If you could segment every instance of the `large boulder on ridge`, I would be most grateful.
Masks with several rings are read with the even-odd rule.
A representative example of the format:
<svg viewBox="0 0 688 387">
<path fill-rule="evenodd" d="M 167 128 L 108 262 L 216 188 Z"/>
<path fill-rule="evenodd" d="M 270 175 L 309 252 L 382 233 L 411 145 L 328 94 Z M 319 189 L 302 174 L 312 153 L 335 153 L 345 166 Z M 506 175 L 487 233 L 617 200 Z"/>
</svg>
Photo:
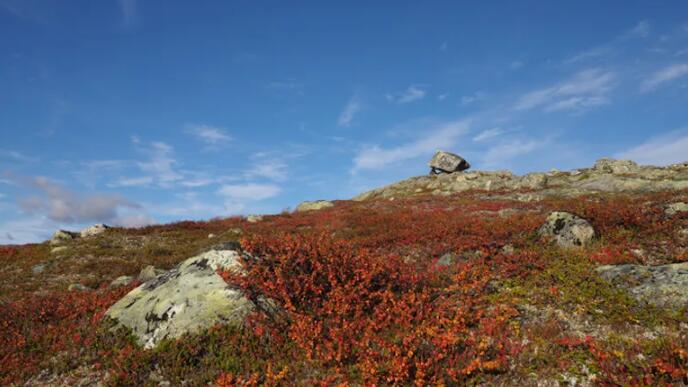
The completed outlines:
<svg viewBox="0 0 688 387">
<path fill-rule="evenodd" d="M 107 231 L 107 230 L 111 228 L 110 226 L 103 224 L 95 224 L 95 225 L 85 228 L 84 229 L 80 231 L 80 236 L 83 238 L 99 235 Z"/>
<path fill-rule="evenodd" d="M 59 245 L 73 240 L 79 237 L 79 233 L 77 233 L 65 230 L 59 230 L 54 233 L 49 242 L 50 245 Z"/>
<path fill-rule="evenodd" d="M 333 207 L 335 205 L 331 201 L 323 200 L 318 200 L 316 201 L 305 201 L 298 205 L 295 210 L 296 212 L 300 212 L 317 210 L 321 210 L 321 209 Z"/>
<path fill-rule="evenodd" d="M 238 252 L 230 250 L 212 250 L 186 260 L 173 269 L 146 282 L 133 290 L 108 309 L 106 315 L 125 327 L 130 328 L 140 344 L 147 348 L 152 348 L 165 338 L 177 338 L 186 333 L 197 332 L 221 323 L 236 325 L 242 324 L 246 316 L 255 309 L 255 304 L 246 297 L 240 290 L 230 287 L 216 271 L 220 268 L 242 274 L 241 257 Z"/>
<path fill-rule="evenodd" d="M 595 230 L 588 221 L 573 214 L 565 212 L 552 212 L 547 218 L 545 222 L 537 232 L 541 237 L 554 240 L 560 247 L 568 248 L 585 246 L 595 237 Z"/>
<path fill-rule="evenodd" d="M 429 162 L 432 174 L 447 173 L 459 172 L 470 168 L 470 164 L 460 156 L 453 153 L 442 151 L 437 151 Z"/>
</svg>

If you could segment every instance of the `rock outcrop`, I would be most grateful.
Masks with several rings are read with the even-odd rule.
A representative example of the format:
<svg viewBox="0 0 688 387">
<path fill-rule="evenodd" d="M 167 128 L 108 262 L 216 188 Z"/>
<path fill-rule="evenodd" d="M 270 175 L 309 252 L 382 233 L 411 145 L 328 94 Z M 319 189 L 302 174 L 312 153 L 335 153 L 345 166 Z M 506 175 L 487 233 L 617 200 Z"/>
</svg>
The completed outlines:
<svg viewBox="0 0 688 387">
<path fill-rule="evenodd" d="M 95 225 L 85 228 L 79 233 L 82 238 L 90 237 L 102 234 L 103 233 L 110 229 L 111 227 L 104 224 L 95 224 Z"/>
<path fill-rule="evenodd" d="M 220 269 L 242 273 L 241 257 L 238 252 L 230 250 L 212 250 L 186 260 L 173 269 L 154 278 L 134 289 L 110 308 L 105 314 L 120 324 L 131 329 L 140 344 L 148 348 L 156 346 L 164 338 L 177 338 L 186 333 L 199 331 L 220 323 L 238 325 L 242 324 L 245 317 L 254 310 L 255 305 L 238 290 L 229 286 L 216 271 Z"/>
<path fill-rule="evenodd" d="M 573 214 L 565 212 L 553 212 L 547 218 L 545 222 L 537 232 L 542 238 L 554 240 L 560 247 L 566 248 L 581 247 L 586 245 L 595 237 L 595 230 L 589 222 Z"/>
<path fill-rule="evenodd" d="M 431 169 L 431 174 L 448 173 L 460 172 L 470 168 L 470 164 L 460 156 L 453 153 L 442 151 L 437 151 L 428 164 Z"/>
<path fill-rule="evenodd" d="M 628 264 L 620 265 L 609 265 L 601 266 L 596 269 L 600 276 L 616 286 L 621 288 L 640 301 L 649 303 L 659 307 L 682 308 L 688 306 L 688 262 L 655 266 L 648 266 Z"/>
<path fill-rule="evenodd" d="M 386 199 L 428 194 L 437 195 L 447 195 L 472 190 L 499 191 L 509 192 L 494 196 L 524 201 L 539 200 L 549 196 L 573 197 L 586 194 L 630 192 L 634 193 L 653 192 L 688 189 L 688 163 L 670 165 L 666 167 L 640 166 L 629 160 L 600 159 L 593 167 L 564 172 L 556 171 L 545 173 L 532 173 L 521 176 L 514 175 L 509 171 L 476 171 L 422 176 L 414 177 L 358 195 L 353 200 Z M 529 192 L 517 192 L 525 189 Z"/>
<path fill-rule="evenodd" d="M 58 245 L 66 243 L 75 239 L 79 237 L 79 234 L 65 230 L 57 230 L 53 235 L 49 241 L 50 245 Z"/>
<path fill-rule="evenodd" d="M 305 201 L 298 205 L 295 210 L 296 212 L 300 212 L 317 210 L 321 210 L 321 209 L 333 207 L 335 205 L 331 201 L 323 200 L 318 200 L 316 201 Z"/>
<path fill-rule="evenodd" d="M 665 214 L 672 216 L 679 213 L 688 212 L 688 204 L 684 202 L 675 202 L 677 203 L 672 203 L 666 206 L 665 210 Z"/>
</svg>

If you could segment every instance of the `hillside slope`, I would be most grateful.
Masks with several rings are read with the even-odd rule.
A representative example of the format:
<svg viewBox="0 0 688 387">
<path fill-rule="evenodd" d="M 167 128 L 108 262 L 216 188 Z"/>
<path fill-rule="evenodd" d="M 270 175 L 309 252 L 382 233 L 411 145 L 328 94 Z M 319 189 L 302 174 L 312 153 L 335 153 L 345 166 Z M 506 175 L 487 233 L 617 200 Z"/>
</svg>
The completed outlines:
<svg viewBox="0 0 688 387">
<path fill-rule="evenodd" d="M 513 177 L 506 173 L 472 172 L 414 178 L 315 210 L 264 216 L 260 220 L 237 217 L 200 222 L 187 222 L 136 229 L 109 229 L 98 235 L 67 240 L 56 248 L 47 244 L 4 247 L 0 250 L 0 385 L 87 385 L 99 382 L 114 385 L 310 385 L 317 384 L 442 385 L 643 385 L 688 383 L 688 174 L 688 164 L 657 168 L 605 160 L 588 169 Z M 240 252 L 241 274 L 203 264 L 204 276 L 220 275 L 231 289 L 242 292 L 248 300 L 269 299 L 275 310 L 258 308 L 240 325 L 221 324 L 162 339 L 151 349 L 142 349 L 136 336 L 105 315 L 109 308 L 133 289 L 147 289 L 178 275 L 188 258 L 210 250 Z"/>
</svg>

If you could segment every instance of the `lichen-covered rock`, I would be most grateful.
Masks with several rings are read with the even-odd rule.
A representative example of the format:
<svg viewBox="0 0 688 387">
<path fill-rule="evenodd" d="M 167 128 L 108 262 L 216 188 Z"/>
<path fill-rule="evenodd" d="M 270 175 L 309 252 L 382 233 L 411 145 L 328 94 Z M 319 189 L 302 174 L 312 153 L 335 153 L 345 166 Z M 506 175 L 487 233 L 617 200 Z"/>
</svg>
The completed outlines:
<svg viewBox="0 0 688 387">
<path fill-rule="evenodd" d="M 70 249 L 66 246 L 57 246 L 53 248 L 50 250 L 51 254 L 58 254 L 66 251 Z"/>
<path fill-rule="evenodd" d="M 298 205 L 295 210 L 296 212 L 300 212 L 317 210 L 321 210 L 321 209 L 333 207 L 335 205 L 331 201 L 323 200 L 318 200 L 316 201 L 305 201 Z"/>
<path fill-rule="evenodd" d="M 104 224 L 95 224 L 95 225 L 85 228 L 84 229 L 80 231 L 80 236 L 83 238 L 99 235 L 105 232 L 109 229 L 111 228 L 111 227 Z"/>
<path fill-rule="evenodd" d="M 68 291 L 85 291 L 90 290 L 89 288 L 84 285 L 77 283 L 73 284 L 70 284 L 68 287 Z"/>
<path fill-rule="evenodd" d="M 428 164 L 431 169 L 431 173 L 450 173 L 462 171 L 470 168 L 470 164 L 460 156 L 453 153 L 442 151 L 437 151 Z"/>
<path fill-rule="evenodd" d="M 683 202 L 675 202 L 677 203 L 672 203 L 666 206 L 665 209 L 665 214 L 672 216 L 673 215 L 678 214 L 676 213 L 688 212 L 688 204 Z"/>
<path fill-rule="evenodd" d="M 50 240 L 50 245 L 57 245 L 65 243 L 73 240 L 77 238 L 80 234 L 64 230 L 57 230 L 53 235 Z"/>
<path fill-rule="evenodd" d="M 595 231 L 591 224 L 586 220 L 575 215 L 565 212 L 552 212 L 547 218 L 545 222 L 537 232 L 541 237 L 553 239 L 559 246 L 566 248 L 579 247 L 587 245 L 595 236 Z"/>
<path fill-rule="evenodd" d="M 255 305 L 238 290 L 230 287 L 217 273 L 216 269 L 242 271 L 239 252 L 227 250 L 222 251 L 212 250 L 186 260 L 173 269 L 137 287 L 116 303 L 105 314 L 118 323 L 131 329 L 140 344 L 148 348 L 154 347 L 161 340 L 167 338 L 177 338 L 186 333 L 199 331 L 220 323 L 224 324 L 241 325 L 246 316 L 254 310 Z"/>
<path fill-rule="evenodd" d="M 603 158 L 598 160 L 597 160 L 593 168 L 594 170 L 606 173 L 621 174 L 626 173 L 630 173 L 634 172 L 638 170 L 638 165 L 634 162 L 630 160 L 617 160 L 609 158 Z"/>
<path fill-rule="evenodd" d="M 614 285 L 626 290 L 630 295 L 639 300 L 661 307 L 683 308 L 688 305 L 688 262 L 655 266 L 648 266 L 628 264 L 622 265 L 609 265 L 601 266 L 596 269 L 600 276 Z"/>
</svg>

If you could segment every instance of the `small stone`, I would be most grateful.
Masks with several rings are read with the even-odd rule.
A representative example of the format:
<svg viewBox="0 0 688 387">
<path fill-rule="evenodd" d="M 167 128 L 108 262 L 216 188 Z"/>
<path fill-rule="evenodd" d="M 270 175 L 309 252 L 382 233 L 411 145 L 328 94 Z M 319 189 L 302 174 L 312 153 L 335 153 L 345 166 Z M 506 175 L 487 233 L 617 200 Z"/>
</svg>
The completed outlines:
<svg viewBox="0 0 688 387">
<path fill-rule="evenodd" d="M 454 252 L 448 252 L 444 254 L 438 259 L 437 265 L 440 266 L 449 266 L 455 262 L 456 262 L 457 256 Z"/>
<path fill-rule="evenodd" d="M 263 216 L 259 215 L 248 215 L 246 218 L 246 220 L 250 223 L 255 223 L 259 222 L 263 220 Z"/>
<path fill-rule="evenodd" d="M 237 235 L 241 235 L 243 232 L 243 230 L 242 229 L 238 227 L 235 227 L 228 230 L 229 233 Z"/>
<path fill-rule="evenodd" d="M 113 288 L 117 288 L 129 285 L 134 279 L 133 277 L 129 276 L 122 276 L 118 277 L 110 283 L 110 287 Z"/>
<path fill-rule="evenodd" d="M 58 246 L 51 249 L 51 254 L 59 254 L 59 253 L 67 251 L 69 248 L 66 246 Z"/>
<path fill-rule="evenodd" d="M 46 268 L 46 264 L 39 264 L 32 267 L 32 273 L 35 275 L 42 273 Z"/>
<path fill-rule="evenodd" d="M 213 233 L 209 233 L 207 237 L 209 238 L 207 239 L 211 239 L 216 237 L 217 236 Z"/>
<path fill-rule="evenodd" d="M 77 284 L 70 284 L 68 287 L 68 291 L 85 291 L 90 290 L 89 288 L 81 284 L 75 283 Z"/>
<path fill-rule="evenodd" d="M 666 206 L 664 211 L 666 215 L 672 216 L 676 214 L 684 212 L 688 212 L 688 204 L 684 202 L 677 202 L 675 203 L 671 203 Z"/>
<path fill-rule="evenodd" d="M 506 245 L 505 245 L 500 249 L 501 253 L 508 255 L 511 255 L 515 253 L 515 249 L 512 244 L 508 244 Z"/>
<path fill-rule="evenodd" d="M 305 201 L 300 204 L 296 207 L 296 212 L 301 212 L 319 210 L 326 208 L 330 208 L 335 205 L 331 201 L 323 200 L 318 200 L 316 201 Z"/>
<path fill-rule="evenodd" d="M 537 232 L 541 237 L 552 238 L 561 247 L 568 248 L 584 246 L 591 242 L 595 235 L 595 231 L 588 221 L 573 214 L 565 212 L 552 212 L 547 218 L 545 222 Z"/>
</svg>

